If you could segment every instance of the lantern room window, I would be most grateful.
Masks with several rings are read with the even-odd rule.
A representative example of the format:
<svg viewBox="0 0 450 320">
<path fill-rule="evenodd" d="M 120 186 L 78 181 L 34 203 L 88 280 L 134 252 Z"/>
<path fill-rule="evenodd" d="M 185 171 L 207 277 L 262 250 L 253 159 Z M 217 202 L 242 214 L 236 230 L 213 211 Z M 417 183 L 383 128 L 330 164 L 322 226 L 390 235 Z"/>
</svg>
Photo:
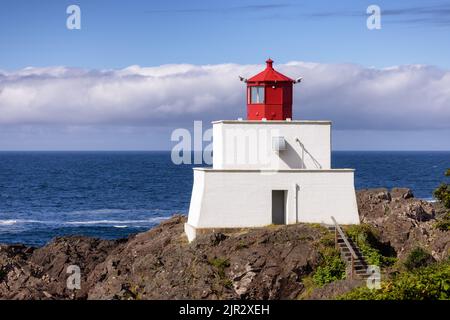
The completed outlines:
<svg viewBox="0 0 450 320">
<path fill-rule="evenodd" d="M 251 88 L 250 86 L 251 94 L 251 103 L 254 104 L 263 104 L 264 102 L 264 86 L 252 86 Z"/>
</svg>

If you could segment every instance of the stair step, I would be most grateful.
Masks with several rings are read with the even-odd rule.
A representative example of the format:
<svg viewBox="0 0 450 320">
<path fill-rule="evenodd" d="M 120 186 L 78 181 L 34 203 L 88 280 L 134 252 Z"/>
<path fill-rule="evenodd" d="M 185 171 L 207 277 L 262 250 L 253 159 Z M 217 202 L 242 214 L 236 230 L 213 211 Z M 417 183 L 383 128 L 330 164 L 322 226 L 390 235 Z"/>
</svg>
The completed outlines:
<svg viewBox="0 0 450 320">
<path fill-rule="evenodd" d="M 344 244 L 343 245 L 339 245 L 339 247 L 343 249 L 347 249 L 348 251 L 348 247 Z M 353 245 L 350 247 L 355 251 L 359 248 Z"/>
<path fill-rule="evenodd" d="M 349 260 L 351 260 L 352 254 L 349 252 L 341 252 L 341 255 L 345 258 Z M 356 253 L 356 257 L 358 258 L 354 258 L 355 261 L 362 260 L 364 260 L 364 256 L 360 254 Z"/>
<path fill-rule="evenodd" d="M 353 258 L 353 273 L 355 277 L 362 279 L 366 279 L 369 275 L 367 272 L 367 268 L 368 266 L 365 260 L 364 256 L 361 252 L 357 244 L 349 238 L 347 238 L 349 245 L 352 247 L 349 249 L 343 237 L 341 237 L 340 233 L 337 233 L 336 238 L 337 243 L 336 244 L 336 248 L 340 251 L 341 255 L 341 259 L 346 263 L 348 269 L 352 264 L 352 256 L 351 249 L 352 249 L 358 258 Z M 333 225 L 326 226 L 329 231 L 335 233 L 337 228 Z"/>
<path fill-rule="evenodd" d="M 340 249 L 343 251 L 350 253 L 350 250 L 346 247 L 341 247 Z M 353 251 L 355 251 L 355 253 L 359 252 L 359 250 L 354 248 L 353 247 Z"/>
</svg>

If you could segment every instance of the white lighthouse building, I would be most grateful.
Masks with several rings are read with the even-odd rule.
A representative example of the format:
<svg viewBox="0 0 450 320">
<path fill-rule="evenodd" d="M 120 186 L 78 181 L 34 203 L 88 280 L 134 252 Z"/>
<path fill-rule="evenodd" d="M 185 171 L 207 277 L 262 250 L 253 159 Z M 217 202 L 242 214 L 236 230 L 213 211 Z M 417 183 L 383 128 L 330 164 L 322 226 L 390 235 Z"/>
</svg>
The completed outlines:
<svg viewBox="0 0 450 320">
<path fill-rule="evenodd" d="M 194 181 L 189 211 L 188 221 L 185 225 L 185 232 L 190 242 L 200 233 L 246 228 L 262 227 L 273 224 L 318 223 L 333 224 L 331 216 L 340 224 L 360 224 L 356 200 L 353 169 L 331 169 L 331 121 L 292 120 L 293 85 L 301 80 L 292 80 L 273 69 L 273 61 L 269 59 L 265 70 L 249 79 L 243 79 L 247 84 L 247 120 L 222 120 L 213 122 L 213 168 L 194 168 Z"/>
</svg>

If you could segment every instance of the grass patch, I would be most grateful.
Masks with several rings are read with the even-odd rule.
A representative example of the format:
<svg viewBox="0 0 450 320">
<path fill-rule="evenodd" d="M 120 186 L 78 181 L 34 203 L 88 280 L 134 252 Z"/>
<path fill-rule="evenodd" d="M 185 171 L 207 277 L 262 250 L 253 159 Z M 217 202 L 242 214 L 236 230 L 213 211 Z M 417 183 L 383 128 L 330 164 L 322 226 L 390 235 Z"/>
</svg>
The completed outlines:
<svg viewBox="0 0 450 320">
<path fill-rule="evenodd" d="M 319 241 L 320 244 L 326 247 L 333 248 L 335 247 L 335 234 L 330 232 L 321 237 L 321 238 Z"/>
<path fill-rule="evenodd" d="M 351 300 L 441 300 L 446 300 L 450 299 L 450 261 L 446 261 L 439 264 L 434 264 L 430 266 L 419 268 L 399 274 L 392 279 L 382 282 L 381 289 L 375 290 L 371 290 L 366 287 L 359 287 L 338 298 L 340 299 Z"/>
<path fill-rule="evenodd" d="M 450 213 L 445 214 L 443 217 L 439 219 L 439 221 L 434 224 L 434 227 L 442 231 L 449 231 L 450 229 Z"/>
<path fill-rule="evenodd" d="M 229 289 L 233 289 L 233 284 L 232 280 L 228 279 L 226 276 L 225 270 L 230 266 L 229 260 L 225 258 L 214 258 L 209 260 L 210 264 L 215 267 L 219 280 L 220 284 L 224 287 Z"/>
<path fill-rule="evenodd" d="M 368 265 L 376 265 L 380 267 L 393 265 L 397 260 L 395 252 L 391 247 L 383 244 L 379 241 L 379 236 L 377 232 L 369 225 L 365 224 L 359 225 L 354 225 L 346 227 L 345 230 L 347 234 L 359 248 L 365 259 Z"/>
<path fill-rule="evenodd" d="M 245 242 L 241 240 L 242 241 L 239 241 L 237 245 L 235 247 L 236 250 L 240 250 L 246 248 L 248 248 L 248 246 Z"/>
<path fill-rule="evenodd" d="M 216 270 L 220 278 L 224 278 L 225 276 L 225 269 L 230 266 L 229 260 L 225 258 L 214 258 L 209 260 L 209 263 L 216 268 Z"/>
<path fill-rule="evenodd" d="M 318 287 L 314 280 L 313 280 L 312 276 L 308 276 L 301 279 L 304 289 L 301 294 L 296 298 L 299 300 L 304 300 L 308 299 L 310 295 L 314 290 L 314 289 Z"/>
<path fill-rule="evenodd" d="M 404 262 L 404 265 L 408 271 L 410 271 L 417 268 L 423 267 L 435 262 L 435 260 L 430 253 L 423 249 L 424 248 L 417 247 L 411 251 Z"/>
<path fill-rule="evenodd" d="M 345 263 L 341 259 L 339 251 L 333 248 L 324 248 L 320 251 L 321 257 L 321 264 L 317 268 L 314 273 L 312 277 L 314 284 L 320 287 L 328 283 L 338 280 L 344 279 L 346 274 L 345 273 L 346 268 Z"/>
</svg>

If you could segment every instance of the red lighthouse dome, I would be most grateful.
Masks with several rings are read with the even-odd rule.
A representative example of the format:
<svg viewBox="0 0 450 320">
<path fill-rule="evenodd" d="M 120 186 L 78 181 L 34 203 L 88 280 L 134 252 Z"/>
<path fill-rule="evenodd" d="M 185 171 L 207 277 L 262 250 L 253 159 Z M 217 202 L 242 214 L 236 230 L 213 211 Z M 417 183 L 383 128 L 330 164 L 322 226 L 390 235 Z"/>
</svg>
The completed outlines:
<svg viewBox="0 0 450 320">
<path fill-rule="evenodd" d="M 292 117 L 293 85 L 296 81 L 280 73 L 273 68 L 273 61 L 269 58 L 266 62 L 266 69 L 247 80 L 247 120 L 261 120 L 264 118 L 268 120 L 285 120 Z"/>
</svg>

